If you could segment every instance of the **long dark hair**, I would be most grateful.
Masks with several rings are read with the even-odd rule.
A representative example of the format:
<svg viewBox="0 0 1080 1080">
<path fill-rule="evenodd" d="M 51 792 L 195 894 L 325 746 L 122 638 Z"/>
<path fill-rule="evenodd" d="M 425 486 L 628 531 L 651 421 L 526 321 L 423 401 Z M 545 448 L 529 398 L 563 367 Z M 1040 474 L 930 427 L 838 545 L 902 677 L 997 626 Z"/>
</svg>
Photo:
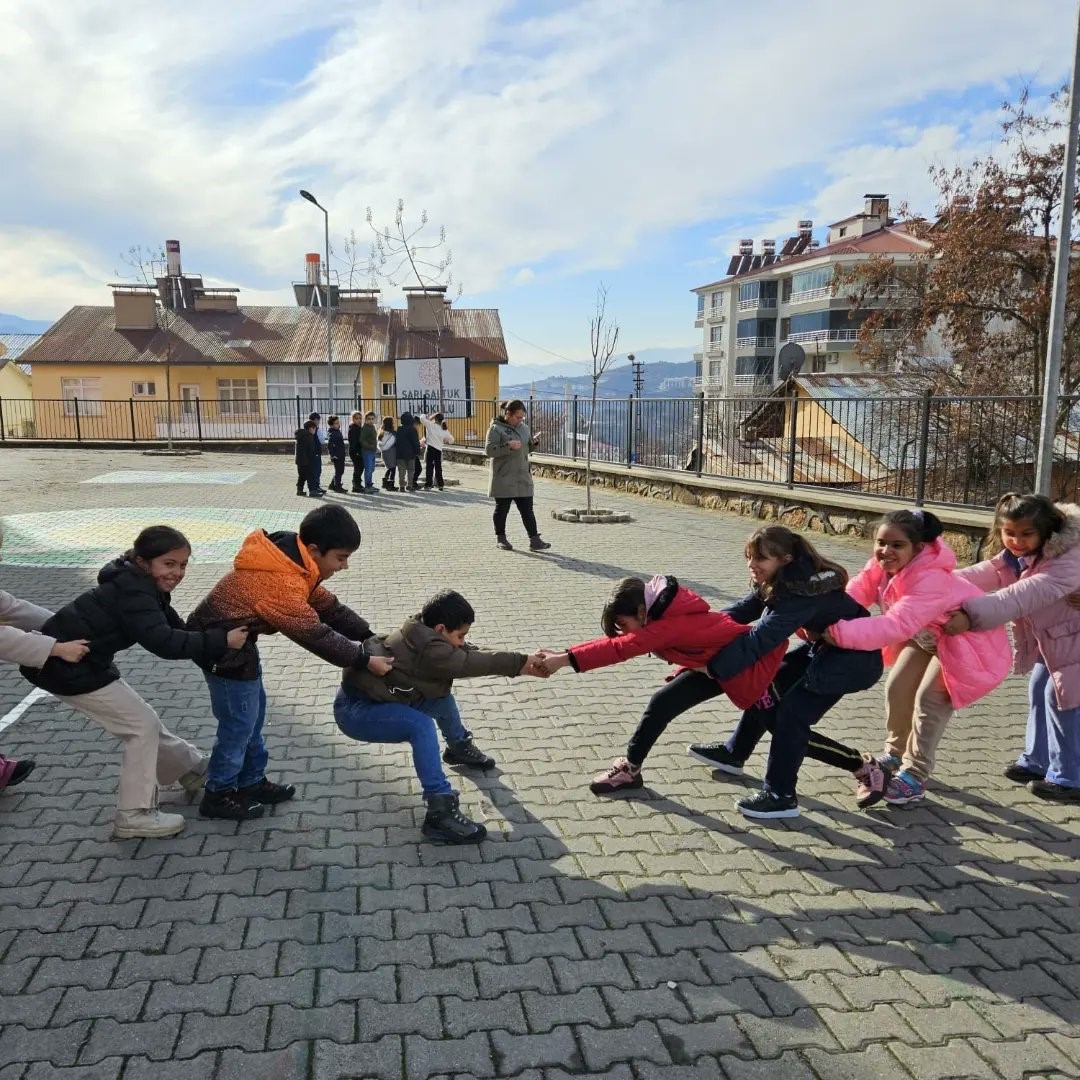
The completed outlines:
<svg viewBox="0 0 1080 1080">
<path fill-rule="evenodd" d="M 1035 493 L 1023 494 L 1015 492 L 1010 492 L 1001 496 L 996 504 L 994 521 L 992 529 L 996 542 L 1000 545 L 1001 528 L 1006 521 L 1030 520 L 1040 536 L 1040 550 L 1052 534 L 1061 530 L 1066 522 L 1065 516 L 1048 496 Z"/>
<path fill-rule="evenodd" d="M 508 414 L 520 411 L 526 411 L 525 403 L 519 399 L 510 399 L 500 402 L 500 409 L 504 415 L 504 417 Z"/>
<path fill-rule="evenodd" d="M 185 548 L 190 552 L 191 546 L 188 540 L 179 530 L 167 525 L 155 525 L 143 529 L 136 538 L 132 546 L 124 554 L 125 559 L 132 562 L 137 558 L 147 562 L 176 549 Z"/>
<path fill-rule="evenodd" d="M 749 537 L 745 545 L 744 554 L 748 558 L 752 555 L 759 558 L 790 558 L 790 562 L 782 567 L 774 579 L 759 588 L 762 598 L 768 600 L 784 587 L 785 583 L 806 580 L 815 574 L 827 570 L 833 571 L 840 575 L 842 582 L 846 585 L 849 575 L 844 567 L 822 556 L 808 539 L 784 526 L 773 525 L 760 528 Z"/>
<path fill-rule="evenodd" d="M 902 509 L 883 514 L 878 523 L 878 527 L 889 526 L 899 529 L 914 546 L 932 542 L 940 537 L 944 531 L 943 523 L 931 512 L 920 509 L 912 510 Z"/>
</svg>

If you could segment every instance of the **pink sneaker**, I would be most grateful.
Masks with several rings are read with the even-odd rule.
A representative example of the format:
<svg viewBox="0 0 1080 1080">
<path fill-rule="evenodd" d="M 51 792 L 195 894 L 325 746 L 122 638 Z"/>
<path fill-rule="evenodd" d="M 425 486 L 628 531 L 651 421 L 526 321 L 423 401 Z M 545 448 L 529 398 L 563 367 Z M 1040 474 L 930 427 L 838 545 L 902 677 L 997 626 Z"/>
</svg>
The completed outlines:
<svg viewBox="0 0 1080 1080">
<path fill-rule="evenodd" d="M 892 773 L 886 770 L 879 761 L 872 759 L 865 762 L 854 774 L 857 784 L 856 796 L 858 808 L 867 808 L 876 804 L 883 798 L 886 785 Z"/>
<path fill-rule="evenodd" d="M 596 776 L 590 784 L 590 789 L 593 794 L 610 794 L 642 787 L 643 783 L 640 767 L 634 766 L 625 758 L 621 758 L 614 761 L 611 767 Z"/>
<path fill-rule="evenodd" d="M 925 797 L 925 787 L 923 783 L 909 773 L 903 771 L 888 779 L 884 796 L 886 802 L 892 805 L 903 805 L 915 802 L 922 801 Z"/>
</svg>

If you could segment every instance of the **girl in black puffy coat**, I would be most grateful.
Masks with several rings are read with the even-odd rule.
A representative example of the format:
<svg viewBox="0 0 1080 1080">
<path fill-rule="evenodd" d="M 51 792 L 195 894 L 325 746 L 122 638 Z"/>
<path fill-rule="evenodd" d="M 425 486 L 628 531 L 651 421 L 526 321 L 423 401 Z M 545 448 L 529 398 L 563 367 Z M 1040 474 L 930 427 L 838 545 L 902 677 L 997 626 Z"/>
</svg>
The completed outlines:
<svg viewBox="0 0 1080 1080">
<path fill-rule="evenodd" d="M 183 816 L 161 813 L 157 807 L 157 785 L 178 782 L 193 796 L 202 787 L 207 761 L 195 747 L 166 730 L 157 714 L 121 677 L 113 659 L 116 653 L 137 643 L 160 658 L 215 662 L 229 650 L 242 647 L 247 637 L 247 627 L 190 632 L 171 605 L 170 593 L 184 579 L 191 547 L 180 531 L 161 525 L 142 530 L 131 549 L 101 569 L 97 585 L 60 609 L 42 626 L 42 633 L 59 640 L 88 639 L 90 652 L 75 663 L 51 656 L 41 668 L 20 667 L 22 675 L 120 738 L 125 743 L 113 835 L 118 839 L 173 836 L 184 828 Z"/>
</svg>

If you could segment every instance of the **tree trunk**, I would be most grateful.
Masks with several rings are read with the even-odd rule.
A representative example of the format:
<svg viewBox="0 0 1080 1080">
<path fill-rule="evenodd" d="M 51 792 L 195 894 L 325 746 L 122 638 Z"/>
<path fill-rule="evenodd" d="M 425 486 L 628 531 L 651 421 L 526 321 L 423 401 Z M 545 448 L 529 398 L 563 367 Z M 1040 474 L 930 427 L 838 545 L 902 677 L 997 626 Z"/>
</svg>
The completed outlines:
<svg viewBox="0 0 1080 1080">
<path fill-rule="evenodd" d="M 586 456 L 585 486 L 586 490 L 586 512 L 590 514 L 592 509 L 591 490 L 592 476 L 591 469 L 592 447 L 592 439 L 594 428 L 598 379 L 594 378 L 591 397 Z"/>
</svg>

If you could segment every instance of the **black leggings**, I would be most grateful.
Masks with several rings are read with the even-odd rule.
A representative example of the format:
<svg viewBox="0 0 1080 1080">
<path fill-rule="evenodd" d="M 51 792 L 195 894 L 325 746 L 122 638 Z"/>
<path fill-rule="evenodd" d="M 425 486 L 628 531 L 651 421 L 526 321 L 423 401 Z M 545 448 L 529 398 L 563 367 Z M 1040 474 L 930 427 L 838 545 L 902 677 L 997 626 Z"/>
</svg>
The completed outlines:
<svg viewBox="0 0 1080 1080">
<path fill-rule="evenodd" d="M 627 757 L 631 763 L 637 766 L 641 766 L 657 740 L 672 720 L 694 706 L 724 693 L 722 686 L 703 672 L 684 670 L 659 689 L 651 696 L 637 727 L 628 744 Z"/>
<path fill-rule="evenodd" d="M 766 731 L 773 733 L 764 781 L 771 791 L 781 795 L 794 795 L 801 763 L 807 757 L 849 772 L 857 771 L 865 760 L 858 750 L 811 729 L 844 695 L 819 695 L 807 689 L 804 680 L 811 658 L 809 646 L 802 645 L 786 655 L 773 682 L 774 696 L 778 699 L 772 708 L 752 708 L 744 712 L 733 734 L 726 743 L 727 749 L 740 761 L 746 760 Z"/>
<path fill-rule="evenodd" d="M 516 504 L 528 536 L 531 538 L 538 535 L 538 530 L 533 505 L 533 496 L 510 498 L 496 498 L 493 520 L 496 535 L 501 537 L 505 535 L 507 519 L 511 503 Z"/>
</svg>

